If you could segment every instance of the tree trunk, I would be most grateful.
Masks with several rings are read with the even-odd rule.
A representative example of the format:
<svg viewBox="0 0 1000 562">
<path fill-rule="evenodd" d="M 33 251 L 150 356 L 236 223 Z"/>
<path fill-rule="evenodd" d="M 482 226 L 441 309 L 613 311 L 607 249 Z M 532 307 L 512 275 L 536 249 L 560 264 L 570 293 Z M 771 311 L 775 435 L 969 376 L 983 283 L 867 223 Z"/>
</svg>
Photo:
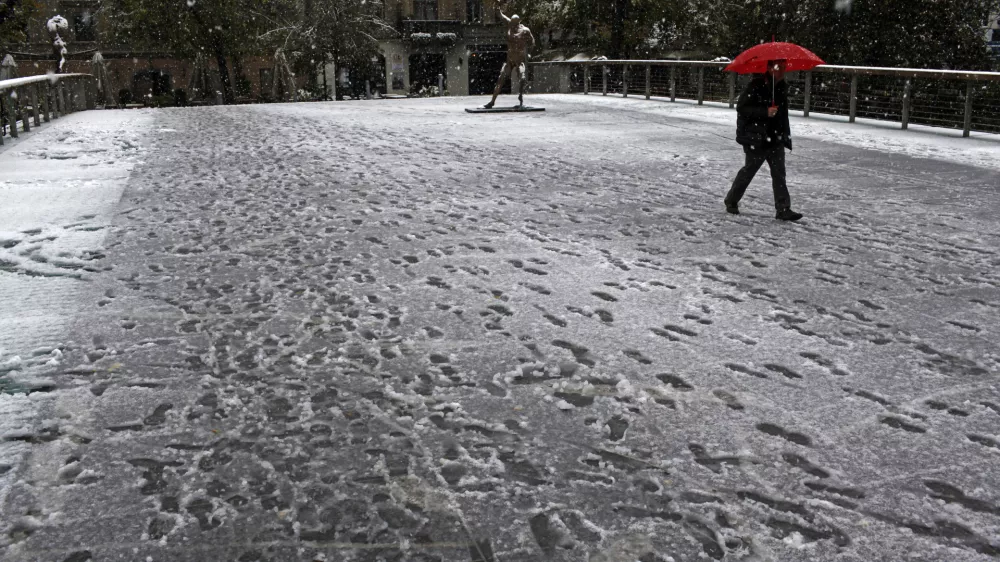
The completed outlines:
<svg viewBox="0 0 1000 562">
<path fill-rule="evenodd" d="M 311 48 L 309 52 L 311 59 L 307 68 L 307 87 L 311 92 L 316 92 L 318 88 L 318 75 L 315 61 L 316 57 L 315 49 Z M 313 19 L 313 0 L 303 0 L 303 26 L 304 28 L 312 23 Z"/>
<path fill-rule="evenodd" d="M 226 58 L 225 48 L 221 37 L 216 33 L 213 38 L 213 49 L 215 52 L 223 90 L 223 99 L 225 104 L 231 104 L 234 100 L 232 85 L 228 69 Z"/>
<path fill-rule="evenodd" d="M 627 21 L 629 4 L 632 0 L 613 0 L 612 9 L 611 36 L 611 58 L 616 59 L 621 59 L 626 55 L 625 50 L 625 22 Z"/>
<path fill-rule="evenodd" d="M 333 78 L 335 86 L 335 100 L 339 101 L 343 101 L 343 92 L 339 80 L 340 68 L 341 68 L 339 52 L 335 51 L 333 55 L 334 69 L 334 76 Z"/>
<path fill-rule="evenodd" d="M 248 87 L 244 89 L 244 86 L 247 86 L 248 79 L 245 75 L 245 71 L 242 62 L 241 57 L 233 55 L 234 77 L 236 84 L 235 92 L 237 97 L 250 96 L 251 94 Z"/>
<path fill-rule="evenodd" d="M 792 39 L 789 26 L 790 26 L 789 20 L 795 12 L 796 7 L 787 1 L 783 1 L 778 9 L 781 9 L 777 26 L 777 41 L 788 41 Z"/>
<path fill-rule="evenodd" d="M 207 26 L 200 13 L 197 9 L 198 3 L 189 4 L 190 12 L 199 26 L 203 31 L 211 34 L 211 46 L 216 58 L 223 90 L 223 103 L 228 104 L 233 103 L 234 99 L 232 85 L 228 70 L 225 45 L 220 30 Z"/>
</svg>

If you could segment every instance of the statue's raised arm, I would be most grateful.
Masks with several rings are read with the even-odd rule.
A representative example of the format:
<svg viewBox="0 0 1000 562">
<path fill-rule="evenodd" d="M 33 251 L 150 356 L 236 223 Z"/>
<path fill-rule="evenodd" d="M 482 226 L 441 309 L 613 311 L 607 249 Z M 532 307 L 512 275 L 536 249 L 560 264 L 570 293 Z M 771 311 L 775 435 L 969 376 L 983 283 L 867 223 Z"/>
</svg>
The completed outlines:
<svg viewBox="0 0 1000 562">
<path fill-rule="evenodd" d="M 507 23 L 506 37 L 507 41 L 507 47 L 506 60 L 501 70 L 501 74 L 493 93 L 491 101 L 483 106 L 483 109 L 492 110 L 497 98 L 500 94 L 503 86 L 508 77 L 512 77 L 513 72 L 517 74 L 519 83 L 518 96 L 519 104 L 513 109 L 518 110 L 536 110 L 536 108 L 524 108 L 523 97 L 527 87 L 527 63 L 529 58 L 528 50 L 536 45 L 536 41 L 529 28 L 521 23 L 521 19 L 516 13 L 508 17 L 498 6 L 497 11 Z"/>
</svg>

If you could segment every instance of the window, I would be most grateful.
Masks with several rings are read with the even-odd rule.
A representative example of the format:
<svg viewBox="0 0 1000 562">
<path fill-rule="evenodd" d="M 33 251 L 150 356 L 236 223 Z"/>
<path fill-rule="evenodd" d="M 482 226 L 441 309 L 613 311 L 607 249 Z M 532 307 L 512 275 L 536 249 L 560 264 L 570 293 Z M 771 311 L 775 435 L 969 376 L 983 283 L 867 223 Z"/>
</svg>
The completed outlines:
<svg viewBox="0 0 1000 562">
<path fill-rule="evenodd" d="M 481 23 L 483 20 L 483 0 L 466 0 L 467 8 L 467 22 L 472 23 Z"/>
<path fill-rule="evenodd" d="M 95 20 L 90 10 L 84 10 L 74 14 L 73 19 L 73 27 L 74 37 L 76 41 L 96 41 L 97 39 Z"/>
<path fill-rule="evenodd" d="M 414 0 L 414 20 L 437 20 L 437 0 Z"/>
</svg>

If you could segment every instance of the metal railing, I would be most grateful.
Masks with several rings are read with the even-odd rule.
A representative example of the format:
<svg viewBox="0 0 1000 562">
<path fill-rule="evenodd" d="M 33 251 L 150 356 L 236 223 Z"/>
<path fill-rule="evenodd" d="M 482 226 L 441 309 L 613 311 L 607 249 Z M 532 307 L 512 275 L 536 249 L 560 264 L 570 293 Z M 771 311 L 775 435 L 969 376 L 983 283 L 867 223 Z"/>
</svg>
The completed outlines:
<svg viewBox="0 0 1000 562">
<path fill-rule="evenodd" d="M 790 109 L 802 110 L 805 117 L 814 112 L 848 116 L 850 123 L 859 117 L 900 122 L 904 130 L 912 123 L 960 129 L 967 138 L 972 130 L 1000 134 L 1000 73 L 962 71 L 821 65 L 810 71 L 788 73 Z M 734 108 L 739 93 L 750 77 L 723 72 L 726 62 L 645 60 L 594 60 L 590 61 L 561 61 L 532 63 L 536 68 L 550 66 L 569 73 L 568 79 L 559 80 L 569 88 L 565 93 L 643 95 L 648 99 L 654 96 L 695 100 L 700 104 L 709 101 L 727 103 Z"/>
<path fill-rule="evenodd" d="M 0 145 L 4 145 L 4 135 L 8 134 L 13 138 L 19 138 L 18 126 L 19 121 L 23 132 L 29 132 L 32 126 L 40 126 L 43 119 L 46 123 L 70 112 L 95 108 L 96 92 L 96 81 L 91 74 L 55 74 L 17 78 L 0 81 L 0 124 L 4 130 L 0 132 Z"/>
</svg>

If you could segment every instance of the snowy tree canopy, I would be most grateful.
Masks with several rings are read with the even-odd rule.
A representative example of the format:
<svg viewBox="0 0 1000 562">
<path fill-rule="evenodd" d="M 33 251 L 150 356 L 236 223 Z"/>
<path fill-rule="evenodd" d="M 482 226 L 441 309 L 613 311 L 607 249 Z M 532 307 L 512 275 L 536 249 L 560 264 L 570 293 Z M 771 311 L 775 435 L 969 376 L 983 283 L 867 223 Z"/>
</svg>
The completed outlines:
<svg viewBox="0 0 1000 562">
<path fill-rule="evenodd" d="M 269 56 L 277 48 L 284 48 L 293 65 L 314 68 L 330 58 L 370 58 L 377 50 L 378 38 L 393 31 L 381 21 L 381 4 L 363 0 L 176 0 L 168 2 L 160 0 L 106 0 L 104 7 L 115 42 L 130 48 L 165 51 L 174 56 L 192 59 L 200 52 L 215 60 L 223 80 L 224 97 L 229 101 L 234 95 L 227 61 L 231 59 L 239 80 L 242 59 L 251 56 Z"/>
<path fill-rule="evenodd" d="M 226 101 L 234 100 L 235 94 L 229 69 L 229 59 L 236 66 L 237 76 L 241 74 L 241 57 L 266 53 L 273 39 L 268 33 L 284 25 L 283 14 L 298 12 L 296 0 L 214 0 L 210 1 L 178 0 L 167 2 L 160 0 L 107 0 L 104 4 L 106 19 L 110 24 L 111 39 L 120 45 L 133 49 L 151 50 L 193 60 L 198 53 L 203 53 L 216 61 L 222 78 L 223 94 Z"/>
<path fill-rule="evenodd" d="M 384 21 L 381 3 L 364 0 L 312 0 L 309 15 L 297 30 L 296 40 L 301 50 L 312 53 L 311 58 L 319 57 L 324 60 L 328 57 L 339 60 L 367 60 L 378 51 L 378 41 L 396 35 L 396 31 Z"/>
<path fill-rule="evenodd" d="M 547 48 L 579 49 L 614 58 L 657 58 L 679 52 L 691 57 L 736 56 L 740 51 L 773 38 L 803 44 L 833 64 L 982 69 L 991 68 L 981 29 L 996 5 L 996 0 L 954 0 L 944 3 L 934 0 L 915 0 L 903 4 L 895 0 L 512 0 L 507 9 L 518 11 Z"/>
<path fill-rule="evenodd" d="M 934 0 L 915 0 L 905 3 L 889 0 L 737 0 L 722 5 L 721 19 L 724 32 L 718 45 L 734 53 L 772 37 L 805 45 L 832 64 L 937 68 L 987 69 L 990 65 L 983 38 L 982 28 L 995 4 L 995 0 L 954 0 L 944 3 Z"/>
<path fill-rule="evenodd" d="M 39 11 L 38 0 L 0 0 L 0 44 L 9 44 L 27 41 L 27 29 Z"/>
</svg>

